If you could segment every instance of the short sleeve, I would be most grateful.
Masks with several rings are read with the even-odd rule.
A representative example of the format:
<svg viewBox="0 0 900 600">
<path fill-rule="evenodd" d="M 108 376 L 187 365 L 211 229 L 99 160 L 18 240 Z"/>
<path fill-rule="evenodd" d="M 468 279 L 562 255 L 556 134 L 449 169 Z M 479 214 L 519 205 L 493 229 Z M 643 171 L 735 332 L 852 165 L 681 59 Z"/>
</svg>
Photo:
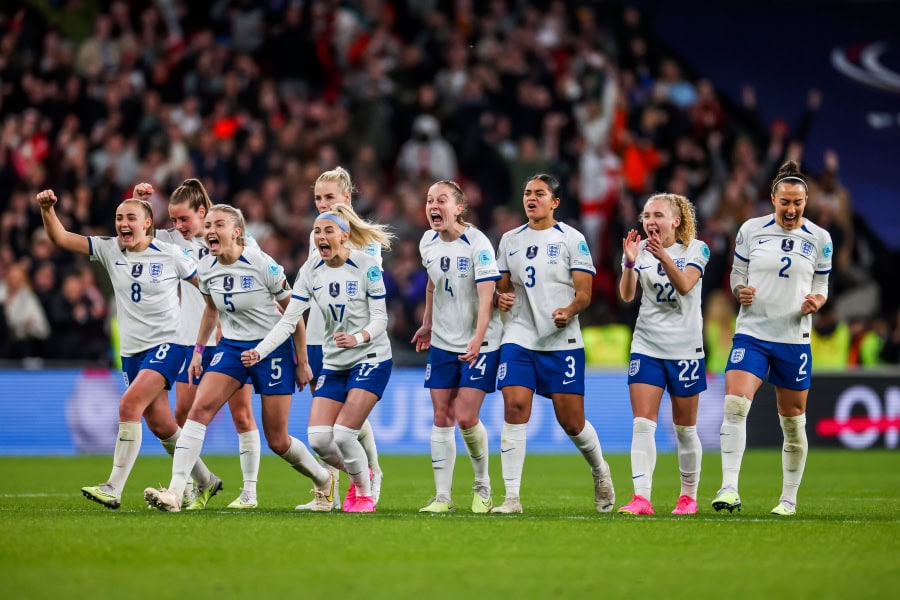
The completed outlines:
<svg viewBox="0 0 900 600">
<path fill-rule="evenodd" d="M 270 257 L 266 256 L 266 284 L 269 291 L 277 300 L 281 300 L 287 297 L 291 294 L 291 289 L 284 272 L 283 267 Z"/>
<path fill-rule="evenodd" d="M 734 257 L 744 262 L 749 262 L 749 255 L 750 257 L 749 247 L 750 239 L 749 241 L 748 221 L 742 225 L 737 234 L 735 241 Z"/>
<path fill-rule="evenodd" d="M 701 276 L 703 276 L 710 257 L 710 251 L 708 246 L 705 242 L 698 240 L 694 240 L 690 245 L 686 257 L 687 266 L 693 266 L 700 270 Z"/>
<path fill-rule="evenodd" d="M 509 272 L 509 268 L 507 262 L 507 252 L 506 254 L 507 246 L 507 236 L 504 235 L 501 239 L 499 244 L 497 256 L 497 267 L 499 272 Z"/>
<path fill-rule="evenodd" d="M 583 235 L 579 232 L 573 230 L 567 237 L 568 248 L 570 259 L 569 270 L 585 271 L 595 275 L 596 272 L 589 248 Z"/>
<path fill-rule="evenodd" d="M 172 252 L 176 271 L 180 279 L 187 280 L 196 275 L 197 271 L 197 266 L 190 254 L 190 250 L 172 245 Z"/>
<path fill-rule="evenodd" d="M 382 299 L 386 297 L 386 290 L 383 276 L 380 267 L 375 264 L 371 264 L 367 268 L 365 273 L 367 294 L 368 297 L 376 299 Z"/>
<path fill-rule="evenodd" d="M 488 239 L 484 236 L 476 236 L 476 243 L 473 248 L 473 260 L 475 268 L 475 281 L 478 282 L 501 279 L 494 251 Z"/>
<path fill-rule="evenodd" d="M 815 274 L 820 275 L 829 274 L 832 269 L 833 252 L 834 252 L 832 240 L 830 234 L 824 229 L 820 231 L 820 250 L 816 261 Z"/>
</svg>

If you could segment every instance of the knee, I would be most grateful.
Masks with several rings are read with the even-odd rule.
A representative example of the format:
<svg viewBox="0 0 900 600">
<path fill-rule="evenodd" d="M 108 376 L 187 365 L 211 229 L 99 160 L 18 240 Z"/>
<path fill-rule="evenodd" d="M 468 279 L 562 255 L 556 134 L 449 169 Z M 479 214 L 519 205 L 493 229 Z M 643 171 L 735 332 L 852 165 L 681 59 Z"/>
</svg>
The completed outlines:
<svg viewBox="0 0 900 600">
<path fill-rule="evenodd" d="M 479 422 L 478 415 L 467 415 L 465 416 L 459 416 L 458 423 L 461 430 L 467 430 L 471 429 L 476 426 Z"/>
<path fill-rule="evenodd" d="M 179 426 L 183 426 L 189 416 L 190 408 L 189 406 L 176 405 L 174 413 L 174 417 L 176 422 Z"/>
<path fill-rule="evenodd" d="M 338 425 L 336 425 L 333 430 L 334 441 L 344 455 L 346 455 L 348 450 L 352 447 L 353 444 L 358 444 L 358 432 L 354 430 Z"/>
<path fill-rule="evenodd" d="M 329 427 L 310 427 L 308 430 L 308 439 L 310 446 L 315 452 L 321 456 L 328 453 L 328 451 L 335 442 L 335 437 L 333 428 Z"/>
<path fill-rule="evenodd" d="M 255 428 L 255 421 L 252 412 L 248 410 L 236 410 L 232 409 L 232 417 L 236 430 L 240 433 L 248 432 Z"/>
<path fill-rule="evenodd" d="M 291 443 L 290 436 L 285 433 L 280 433 L 276 435 L 271 435 L 266 431 L 266 437 L 268 446 L 272 452 L 279 456 L 283 456 L 290 449 Z"/>
<path fill-rule="evenodd" d="M 583 420 L 579 425 L 579 423 L 575 423 L 570 420 L 568 421 L 559 421 L 560 425 L 566 434 L 571 437 L 578 436 L 584 428 L 585 424 Z"/>
</svg>

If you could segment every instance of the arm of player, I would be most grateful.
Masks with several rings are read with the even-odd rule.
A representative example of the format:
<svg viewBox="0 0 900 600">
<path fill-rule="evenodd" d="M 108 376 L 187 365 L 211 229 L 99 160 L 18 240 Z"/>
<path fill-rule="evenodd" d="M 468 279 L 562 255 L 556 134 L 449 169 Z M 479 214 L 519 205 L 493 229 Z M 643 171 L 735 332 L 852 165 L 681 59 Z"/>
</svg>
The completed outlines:
<svg viewBox="0 0 900 600">
<path fill-rule="evenodd" d="M 733 294 L 742 306 L 751 306 L 756 292 L 755 287 L 748 285 L 748 263 L 736 256 L 734 257 L 730 279 L 730 283 Z"/>
<path fill-rule="evenodd" d="M 202 350 L 213 331 L 218 327 L 219 321 L 217 308 L 211 296 L 204 296 L 206 304 L 200 321 L 200 325 L 195 346 L 188 369 L 188 373 L 190 377 L 189 382 L 202 374 Z"/>
<path fill-rule="evenodd" d="M 567 326 L 570 320 L 583 310 L 590 304 L 593 275 L 588 272 L 574 269 L 571 273 L 575 290 L 575 296 L 572 301 L 568 306 L 556 309 L 552 315 L 556 328 L 563 328 Z"/>
<path fill-rule="evenodd" d="M 635 297 L 638 278 L 637 272 L 634 267 L 640 248 L 641 237 L 636 230 L 632 229 L 623 240 L 623 256 L 624 262 L 622 274 L 619 284 L 619 292 L 620 296 L 624 302 L 628 303 L 633 301 Z M 631 267 L 627 266 L 629 264 L 633 265 Z"/>
<path fill-rule="evenodd" d="M 485 280 L 476 284 L 476 288 L 479 302 L 479 307 L 477 315 L 476 329 L 472 339 L 468 342 L 465 353 L 458 358 L 462 361 L 467 362 L 471 368 L 477 360 L 492 316 L 493 308 L 493 300 L 495 288 L 495 284 L 493 280 Z"/>
<path fill-rule="evenodd" d="M 509 312 L 515 303 L 515 296 L 509 272 L 501 273 L 501 278 L 497 285 L 497 290 L 495 291 L 494 304 L 497 308 L 503 312 Z"/>
<path fill-rule="evenodd" d="M 350 348 L 360 344 L 370 343 L 376 337 L 385 333 L 388 321 L 385 298 L 383 296 L 377 297 L 368 296 L 368 305 L 370 316 L 370 320 L 361 330 L 354 334 L 343 332 L 334 333 L 334 339 L 337 346 L 341 348 Z"/>
<path fill-rule="evenodd" d="M 425 305 L 421 327 L 416 331 L 411 341 L 415 346 L 416 352 L 426 351 L 430 348 L 433 319 L 433 300 L 435 289 L 434 281 L 429 277 L 426 288 Z"/>
<path fill-rule="evenodd" d="M 292 334 L 297 362 L 297 366 L 295 372 L 295 380 L 301 392 L 312 379 L 312 373 L 308 358 L 306 339 L 306 330 L 301 310 L 301 317 L 297 321 L 296 326 Z M 286 313 L 291 301 L 290 297 L 277 301 L 278 306 L 282 308 L 282 312 Z"/>
<path fill-rule="evenodd" d="M 66 229 L 56 214 L 54 207 L 57 202 L 57 198 L 52 190 L 45 190 L 37 194 L 36 198 L 41 210 L 41 215 L 44 226 L 50 240 L 57 246 L 65 250 L 79 254 L 86 255 L 90 254 L 90 243 L 87 237 L 70 232 Z"/>
<path fill-rule="evenodd" d="M 297 327 L 297 323 L 302 319 L 302 315 L 310 301 L 292 296 L 281 318 L 263 340 L 259 342 L 255 348 L 242 352 L 241 357 L 242 364 L 247 367 L 253 366 L 268 355 L 286 340 L 293 335 Z"/>
</svg>

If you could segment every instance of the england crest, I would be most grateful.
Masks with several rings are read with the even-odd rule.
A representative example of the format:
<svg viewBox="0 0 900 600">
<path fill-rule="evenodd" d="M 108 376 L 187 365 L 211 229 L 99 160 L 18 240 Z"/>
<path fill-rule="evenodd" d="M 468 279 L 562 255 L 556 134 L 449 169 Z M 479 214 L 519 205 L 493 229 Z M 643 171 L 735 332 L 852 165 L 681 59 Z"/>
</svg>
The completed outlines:
<svg viewBox="0 0 900 600">
<path fill-rule="evenodd" d="M 535 246 L 529 246 L 526 250 L 526 256 L 528 259 L 532 259 L 536 257 L 538 252 L 538 246 L 534 245 Z"/>
<path fill-rule="evenodd" d="M 449 271 L 450 265 L 450 258 L 446 256 L 442 256 L 440 259 L 440 269 L 444 272 L 445 272 Z"/>
<path fill-rule="evenodd" d="M 813 246 L 809 241 L 803 240 L 801 244 L 801 252 L 806 256 L 810 256 L 813 251 Z"/>
<path fill-rule="evenodd" d="M 163 270 L 163 265 L 160 263 L 150 263 L 150 274 L 152 278 L 158 278 L 161 274 Z"/>
<path fill-rule="evenodd" d="M 635 376 L 639 372 L 640 366 L 640 359 L 630 360 L 628 375 L 631 376 Z"/>
<path fill-rule="evenodd" d="M 547 251 L 549 258 L 554 259 L 559 258 L 561 250 L 560 248 L 560 244 L 548 244 Z"/>
<path fill-rule="evenodd" d="M 675 258 L 674 262 L 676 266 L 679 270 L 684 271 L 685 265 L 685 259 L 683 258 Z"/>
<path fill-rule="evenodd" d="M 212 359 L 210 363 L 210 366 L 214 366 L 218 364 L 221 360 L 223 356 L 224 352 L 218 352 L 214 354 Z"/>
<path fill-rule="evenodd" d="M 507 363 L 505 362 L 499 365 L 498 371 L 498 375 L 497 375 L 499 380 L 504 380 L 507 372 Z"/>
<path fill-rule="evenodd" d="M 241 276 L 241 289 L 247 291 L 253 288 L 253 276 Z"/>
<path fill-rule="evenodd" d="M 347 280 L 345 284 L 346 286 L 346 293 L 348 297 L 356 297 L 358 293 L 358 281 L 354 280 Z"/>
<path fill-rule="evenodd" d="M 340 293 L 340 286 L 339 282 L 329 282 L 329 294 L 333 297 L 338 297 Z"/>
<path fill-rule="evenodd" d="M 137 264 L 133 264 L 132 267 L 131 274 L 133 278 L 137 278 L 141 276 L 143 268 L 143 264 L 139 263 Z"/>
<path fill-rule="evenodd" d="M 431 363 L 427 363 L 426 367 L 425 376 L 425 381 L 427 381 L 430 379 L 431 371 Z"/>
<path fill-rule="evenodd" d="M 729 359 L 731 363 L 738 363 L 742 361 L 745 355 L 745 348 L 734 348 L 731 353 L 730 359 Z"/>
<path fill-rule="evenodd" d="M 317 380 L 316 387 L 317 390 L 322 388 L 325 384 L 326 376 L 321 374 Z"/>
<path fill-rule="evenodd" d="M 226 292 L 231 291 L 234 287 L 234 277 L 226 274 L 223 278 L 223 288 Z"/>
<path fill-rule="evenodd" d="M 794 244 L 794 240 L 792 239 L 783 239 L 782 242 L 781 247 L 784 252 L 791 252 L 793 248 Z"/>
<path fill-rule="evenodd" d="M 457 257 L 457 268 L 460 273 L 467 273 L 470 268 L 470 259 L 467 257 Z"/>
</svg>

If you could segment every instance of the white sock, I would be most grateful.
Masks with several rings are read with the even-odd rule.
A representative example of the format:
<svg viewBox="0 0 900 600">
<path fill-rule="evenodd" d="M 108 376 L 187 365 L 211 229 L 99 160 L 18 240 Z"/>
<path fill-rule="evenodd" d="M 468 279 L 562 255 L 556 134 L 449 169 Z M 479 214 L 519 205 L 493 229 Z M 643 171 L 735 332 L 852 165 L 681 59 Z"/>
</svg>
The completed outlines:
<svg viewBox="0 0 900 600">
<path fill-rule="evenodd" d="M 195 480 L 205 486 L 209 484 L 213 475 L 199 456 L 185 483 L 186 488 L 193 486 Z M 161 444 L 170 456 L 174 457 L 174 453 L 177 445 L 177 442 L 183 430 L 179 427 L 173 435 L 169 438 L 164 440 L 160 438 L 159 440 Z"/>
<path fill-rule="evenodd" d="M 652 482 L 657 456 L 655 440 L 655 432 L 658 426 L 654 421 L 641 417 L 635 417 L 633 421 L 633 435 L 631 449 L 631 456 L 632 476 L 635 494 L 642 496 L 649 501 L 651 498 Z"/>
<path fill-rule="evenodd" d="M 723 477 L 721 487 L 738 490 L 738 482 L 742 459 L 746 446 L 746 423 L 751 405 L 751 401 L 745 397 L 733 395 L 726 395 L 724 403 L 724 417 L 720 432 L 720 441 Z"/>
<path fill-rule="evenodd" d="M 594 474 L 599 474 L 603 464 L 603 458 L 601 445 L 595 429 L 587 419 L 581 432 L 574 436 L 569 436 L 572 441 L 582 454 L 591 468 Z"/>
<path fill-rule="evenodd" d="M 344 471 L 345 467 L 341 453 L 335 441 L 333 426 L 310 426 L 308 429 L 308 439 L 311 447 L 325 464 L 334 469 Z"/>
<path fill-rule="evenodd" d="M 527 424 L 511 424 L 504 422 L 501 434 L 501 442 L 500 446 L 501 456 L 501 465 L 505 488 L 505 497 L 519 497 L 522 475 L 526 452 Z"/>
<path fill-rule="evenodd" d="M 680 471 L 681 483 L 681 490 L 680 495 L 686 495 L 696 500 L 701 469 L 702 455 L 702 448 L 700 439 L 695 426 L 684 426 L 674 425 L 677 441 L 678 462 Z"/>
<path fill-rule="evenodd" d="M 325 485 L 329 480 L 330 476 L 327 470 L 319 464 L 303 443 L 299 440 L 291 436 L 291 445 L 288 450 L 281 457 L 286 461 L 297 471 L 313 480 L 314 484 L 318 486 Z"/>
<path fill-rule="evenodd" d="M 369 466 L 375 474 L 382 472 L 380 467 L 373 429 L 369 420 L 367 418 L 359 431 L 359 441 L 363 448 L 366 454 Z"/>
<path fill-rule="evenodd" d="M 120 495 L 122 494 L 125 484 L 136 461 L 142 442 L 142 430 L 140 422 L 120 422 L 114 454 L 114 464 L 107 483 Z"/>
<path fill-rule="evenodd" d="M 455 465 L 456 455 L 455 427 L 442 427 L 432 426 L 430 442 L 431 452 L 431 459 L 436 491 L 436 499 L 449 502 L 451 498 L 452 479 Z"/>
<path fill-rule="evenodd" d="M 343 458 L 344 464 L 350 480 L 356 487 L 357 496 L 371 496 L 371 483 L 369 477 L 369 466 L 367 456 L 359 440 L 359 431 L 339 425 L 334 425 L 334 438 Z"/>
<path fill-rule="evenodd" d="M 239 457 L 243 479 L 243 490 L 253 494 L 256 494 L 261 455 L 261 446 L 259 429 L 250 431 L 239 434 Z"/>
<path fill-rule="evenodd" d="M 180 500 L 183 495 L 186 484 L 194 464 L 198 461 L 204 441 L 207 426 L 195 421 L 188 419 L 179 435 L 173 457 L 172 478 L 168 489 Z"/>
<path fill-rule="evenodd" d="M 784 438 L 782 458 L 783 472 L 783 489 L 781 497 L 782 502 L 787 501 L 792 507 L 796 505 L 798 491 L 803 475 L 808 449 L 808 442 L 805 428 L 806 424 L 806 417 L 805 413 L 797 416 L 789 417 L 779 416 Z"/>
<path fill-rule="evenodd" d="M 469 456 L 473 467 L 475 484 L 478 485 L 483 485 L 490 489 L 489 461 L 489 453 L 488 434 L 485 427 L 480 420 L 478 423 L 469 429 L 461 429 L 461 433 Z"/>
</svg>

